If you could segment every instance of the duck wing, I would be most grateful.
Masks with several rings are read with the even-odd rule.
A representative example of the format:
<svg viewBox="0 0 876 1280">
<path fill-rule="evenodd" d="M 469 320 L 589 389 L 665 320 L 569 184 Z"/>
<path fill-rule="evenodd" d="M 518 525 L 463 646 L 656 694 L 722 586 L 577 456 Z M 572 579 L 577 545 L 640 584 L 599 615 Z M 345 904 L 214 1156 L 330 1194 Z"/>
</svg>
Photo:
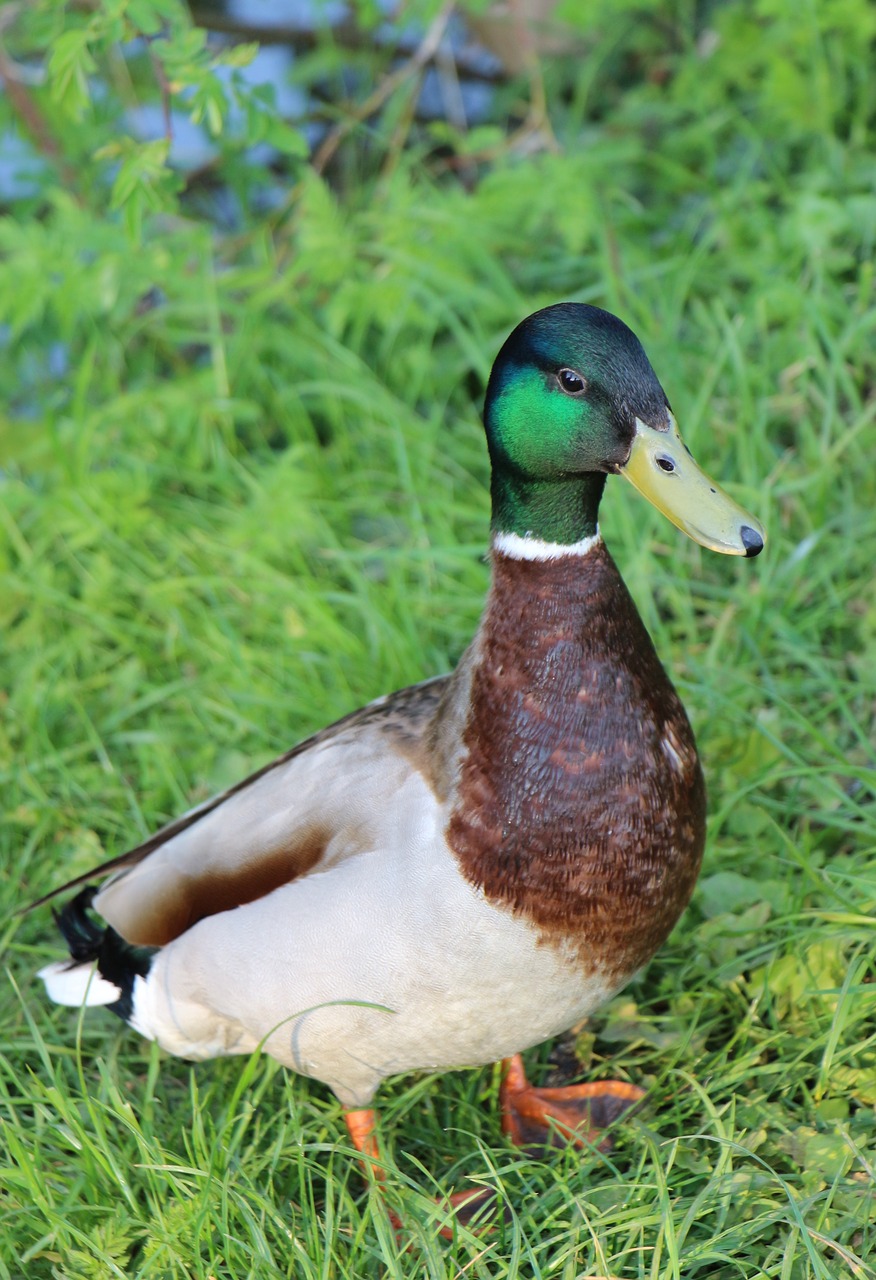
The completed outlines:
<svg viewBox="0 0 876 1280">
<path fill-rule="evenodd" d="M 94 906 L 129 943 L 151 946 L 164 946 L 203 918 L 248 903 L 301 876 L 324 869 L 372 845 L 375 821 L 381 819 L 404 775 L 416 768 L 437 791 L 428 732 L 450 678 L 444 675 L 409 687 L 376 701 L 309 737 L 238 783 L 169 822 L 137 846 L 52 890 L 29 906 L 26 911 L 86 883 L 109 879 L 94 898 Z"/>
</svg>

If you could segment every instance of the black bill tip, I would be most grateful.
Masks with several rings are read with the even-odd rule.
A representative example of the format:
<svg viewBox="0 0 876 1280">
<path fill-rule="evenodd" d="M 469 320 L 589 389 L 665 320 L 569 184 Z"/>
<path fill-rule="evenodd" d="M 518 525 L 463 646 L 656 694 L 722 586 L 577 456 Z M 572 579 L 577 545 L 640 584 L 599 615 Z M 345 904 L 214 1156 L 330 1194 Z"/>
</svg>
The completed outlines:
<svg viewBox="0 0 876 1280">
<path fill-rule="evenodd" d="M 749 526 L 743 525 L 740 530 L 740 534 L 747 558 L 751 558 L 756 556 L 763 550 L 764 544 L 764 540 L 761 534 Z"/>
</svg>

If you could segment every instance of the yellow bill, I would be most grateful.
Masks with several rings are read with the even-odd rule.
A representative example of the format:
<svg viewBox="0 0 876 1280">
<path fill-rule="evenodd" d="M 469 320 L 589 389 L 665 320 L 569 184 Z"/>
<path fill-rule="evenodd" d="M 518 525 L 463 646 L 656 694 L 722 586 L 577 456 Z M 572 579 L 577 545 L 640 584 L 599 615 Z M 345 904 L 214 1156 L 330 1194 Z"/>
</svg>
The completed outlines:
<svg viewBox="0 0 876 1280">
<path fill-rule="evenodd" d="M 700 544 L 720 553 L 750 557 L 758 555 L 765 545 L 765 532 L 760 522 L 747 512 L 700 469 L 681 439 L 674 418 L 670 415 L 668 431 L 657 431 L 638 419 L 630 456 L 620 471 L 649 501 L 680 529 Z"/>
</svg>

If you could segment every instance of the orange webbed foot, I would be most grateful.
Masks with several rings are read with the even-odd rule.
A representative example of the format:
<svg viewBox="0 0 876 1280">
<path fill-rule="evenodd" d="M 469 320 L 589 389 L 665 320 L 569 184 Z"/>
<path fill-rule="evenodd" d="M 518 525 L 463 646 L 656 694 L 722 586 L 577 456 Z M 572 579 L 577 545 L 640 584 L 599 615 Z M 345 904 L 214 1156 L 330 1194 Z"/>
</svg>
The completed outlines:
<svg viewBox="0 0 876 1280">
<path fill-rule="evenodd" d="M 611 1139 L 603 1134 L 622 1114 L 642 1100 L 646 1091 L 623 1081 L 605 1081 L 555 1088 L 536 1088 L 528 1082 L 520 1054 L 503 1061 L 503 1080 L 500 1093 L 503 1130 L 515 1144 L 540 1151 L 568 1143 L 580 1146 L 592 1145 L 604 1152 L 611 1147 Z"/>
<path fill-rule="evenodd" d="M 453 1219 L 460 1225 L 468 1228 L 479 1234 L 490 1230 L 495 1222 L 496 1212 L 496 1193 L 490 1189 L 482 1187 L 473 1187 L 467 1190 L 449 1194 L 437 1203 L 443 1207 L 448 1204 L 452 1212 Z M 439 1235 L 446 1239 L 453 1239 L 454 1234 L 453 1225 L 449 1223 L 439 1229 Z"/>
<path fill-rule="evenodd" d="M 611 1139 L 604 1132 L 623 1114 L 644 1098 L 645 1091 L 626 1082 L 605 1081 L 555 1088 L 536 1088 L 529 1084 L 520 1054 L 503 1061 L 503 1079 L 500 1093 L 503 1131 L 519 1146 L 540 1152 L 569 1143 L 579 1146 L 592 1145 L 603 1151 L 610 1149 Z M 453 1239 L 455 1225 L 470 1227 L 476 1231 L 487 1231 L 495 1220 L 496 1196 L 489 1188 L 474 1187 L 445 1196 L 437 1203 L 451 1214 L 452 1220 L 438 1229 L 442 1238 Z M 386 1180 L 376 1133 L 377 1113 L 371 1109 L 345 1111 L 345 1118 L 352 1141 L 363 1166 L 381 1187 Z M 393 1227 L 399 1235 L 403 1225 L 395 1213 L 388 1210 Z"/>
</svg>

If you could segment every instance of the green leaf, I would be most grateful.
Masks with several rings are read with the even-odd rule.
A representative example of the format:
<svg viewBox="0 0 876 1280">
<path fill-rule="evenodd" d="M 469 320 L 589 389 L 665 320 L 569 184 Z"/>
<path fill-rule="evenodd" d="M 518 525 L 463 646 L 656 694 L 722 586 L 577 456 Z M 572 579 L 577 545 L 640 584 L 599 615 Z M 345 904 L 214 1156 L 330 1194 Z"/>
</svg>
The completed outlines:
<svg viewBox="0 0 876 1280">
<path fill-rule="evenodd" d="M 819 1131 L 807 1126 L 802 1126 L 789 1133 L 781 1135 L 778 1140 L 778 1146 L 789 1155 L 795 1163 L 821 1185 L 829 1183 L 848 1172 L 854 1160 L 854 1153 L 840 1132 Z"/>
<path fill-rule="evenodd" d="M 252 42 L 232 45 L 213 58 L 212 67 L 222 66 L 237 69 L 245 67 L 251 64 L 259 51 L 259 44 Z"/>
<path fill-rule="evenodd" d="M 96 69 L 97 65 L 89 46 L 89 33 L 87 28 L 74 28 L 63 33 L 54 42 L 48 61 L 48 76 L 53 100 L 74 119 L 80 119 L 90 102 L 89 77 Z"/>
<path fill-rule="evenodd" d="M 309 146 L 303 132 L 288 125 L 280 119 L 270 119 L 263 139 L 283 154 L 296 158 L 305 158 L 309 153 Z"/>
</svg>

